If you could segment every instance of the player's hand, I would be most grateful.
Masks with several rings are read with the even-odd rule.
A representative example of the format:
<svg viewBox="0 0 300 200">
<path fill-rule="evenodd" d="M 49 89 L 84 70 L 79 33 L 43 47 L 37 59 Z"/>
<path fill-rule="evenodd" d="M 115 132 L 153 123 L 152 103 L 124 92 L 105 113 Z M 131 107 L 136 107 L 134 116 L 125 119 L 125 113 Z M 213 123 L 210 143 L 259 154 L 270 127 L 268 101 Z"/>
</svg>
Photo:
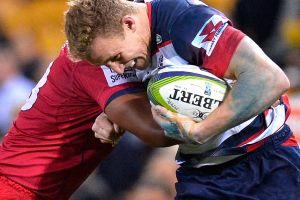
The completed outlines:
<svg viewBox="0 0 300 200">
<path fill-rule="evenodd" d="M 99 139 L 103 143 L 109 143 L 113 145 L 117 144 L 123 134 L 124 134 L 125 130 L 120 127 L 116 124 L 110 121 L 105 113 L 101 113 L 96 119 L 92 127 L 92 129 L 94 132 L 95 137 Z"/>
<path fill-rule="evenodd" d="M 154 119 L 165 131 L 166 136 L 168 136 L 189 143 L 200 144 L 202 143 L 198 141 L 192 136 L 194 136 L 194 132 L 197 131 L 196 128 L 197 123 L 191 118 L 177 113 L 172 112 L 161 106 L 155 105 L 157 106 L 152 106 L 151 110 Z"/>
</svg>

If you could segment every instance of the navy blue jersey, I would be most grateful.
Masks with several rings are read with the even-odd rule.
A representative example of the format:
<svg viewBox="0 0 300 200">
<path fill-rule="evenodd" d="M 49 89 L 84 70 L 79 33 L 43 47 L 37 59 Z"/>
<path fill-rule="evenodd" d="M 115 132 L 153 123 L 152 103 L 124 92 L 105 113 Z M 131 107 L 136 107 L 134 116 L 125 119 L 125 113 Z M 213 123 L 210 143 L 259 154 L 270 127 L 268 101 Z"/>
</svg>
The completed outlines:
<svg viewBox="0 0 300 200">
<path fill-rule="evenodd" d="M 148 9 L 148 13 L 151 24 L 151 33 L 152 41 L 151 45 L 152 59 L 152 66 L 145 71 L 138 72 L 138 75 L 146 78 L 155 72 L 158 68 L 170 65 L 193 64 L 205 69 L 222 79 L 227 69 L 232 56 L 244 35 L 241 31 L 234 29 L 229 19 L 219 11 L 208 6 L 200 1 L 186 0 L 155 0 L 147 3 Z M 272 135 L 282 127 L 288 117 L 290 110 L 287 97 L 282 97 L 280 105 L 268 109 L 259 115 L 250 119 L 249 120 L 214 137 L 203 145 L 181 144 L 177 155 L 177 162 L 183 166 L 192 167 L 201 167 L 207 165 L 214 165 L 223 163 L 238 157 L 256 149 L 262 145 Z"/>
<path fill-rule="evenodd" d="M 148 6 L 151 11 L 152 35 L 152 41 L 151 48 L 153 55 L 153 59 L 152 59 L 154 67 L 175 64 L 184 64 L 188 63 L 202 67 L 219 77 L 223 76 L 226 70 L 230 60 L 237 46 L 244 35 L 243 33 L 233 28 L 229 19 L 225 17 L 222 13 L 206 5 L 200 1 L 195 2 L 191 1 L 173 0 L 164 0 L 162 1 L 152 1 Z"/>
</svg>

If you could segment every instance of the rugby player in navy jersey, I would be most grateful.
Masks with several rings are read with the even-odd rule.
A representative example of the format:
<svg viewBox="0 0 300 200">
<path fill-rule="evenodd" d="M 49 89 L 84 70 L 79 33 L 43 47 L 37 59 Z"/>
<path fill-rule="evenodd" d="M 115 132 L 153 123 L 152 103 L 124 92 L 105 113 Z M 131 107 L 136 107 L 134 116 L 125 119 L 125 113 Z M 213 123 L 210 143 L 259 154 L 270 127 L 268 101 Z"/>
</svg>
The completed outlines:
<svg viewBox="0 0 300 200">
<path fill-rule="evenodd" d="M 221 105 L 204 120 L 197 123 L 187 117 L 170 112 L 158 105 L 152 109 L 154 119 L 167 131 L 165 133 L 168 137 L 168 124 L 177 124 L 178 134 L 185 143 L 180 145 L 176 159 L 181 166 L 177 171 L 178 184 L 176 184 L 177 194 L 176 199 L 290 199 L 295 200 L 300 198 L 300 151 L 293 134 L 286 123 L 290 110 L 288 99 L 284 94 L 289 88 L 289 80 L 277 64 L 272 61 L 250 38 L 240 31 L 234 28 L 230 20 L 219 11 L 208 6 L 201 1 L 185 0 L 156 0 L 146 3 L 138 3 L 121 0 L 78 0 L 70 2 L 70 8 L 66 14 L 65 30 L 70 44 L 70 51 L 77 57 L 93 63 L 106 65 L 121 75 L 129 65 L 136 68 L 137 76 L 146 81 L 160 67 L 171 65 L 189 64 L 196 65 L 207 70 L 217 76 L 235 81 L 234 85 Z"/>
</svg>

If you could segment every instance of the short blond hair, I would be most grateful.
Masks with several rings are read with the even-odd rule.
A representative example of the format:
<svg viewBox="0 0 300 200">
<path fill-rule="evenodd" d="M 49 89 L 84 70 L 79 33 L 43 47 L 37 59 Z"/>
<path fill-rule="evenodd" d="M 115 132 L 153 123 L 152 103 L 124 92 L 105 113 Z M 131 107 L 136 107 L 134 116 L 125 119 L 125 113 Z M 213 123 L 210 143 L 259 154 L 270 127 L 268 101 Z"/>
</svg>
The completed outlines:
<svg viewBox="0 0 300 200">
<path fill-rule="evenodd" d="M 93 41 L 96 37 L 100 35 L 104 37 L 114 36 L 120 35 L 121 37 L 124 33 L 121 23 L 122 17 L 128 14 L 132 14 L 136 12 L 136 10 L 133 5 L 129 2 L 124 0 L 71 0 L 68 2 L 69 8 L 65 13 L 65 33 L 68 41 L 71 54 L 76 58 L 91 61 L 91 45 Z"/>
</svg>

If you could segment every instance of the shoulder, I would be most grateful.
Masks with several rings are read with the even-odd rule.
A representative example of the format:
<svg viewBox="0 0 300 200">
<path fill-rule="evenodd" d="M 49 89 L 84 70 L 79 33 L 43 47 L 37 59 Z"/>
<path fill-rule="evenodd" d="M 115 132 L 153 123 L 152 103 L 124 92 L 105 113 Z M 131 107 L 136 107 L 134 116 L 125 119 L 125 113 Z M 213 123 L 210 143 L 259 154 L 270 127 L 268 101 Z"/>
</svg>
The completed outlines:
<svg viewBox="0 0 300 200">
<path fill-rule="evenodd" d="M 178 15 L 172 24 L 170 31 L 171 36 L 174 42 L 178 38 L 182 37 L 192 39 L 200 33 L 202 35 L 207 35 L 211 31 L 217 28 L 220 24 L 229 23 L 231 24 L 230 20 L 221 12 L 215 9 L 204 4 L 194 5 L 189 5 L 187 9 L 186 9 Z"/>
<path fill-rule="evenodd" d="M 208 52 L 212 49 L 210 44 L 214 44 L 212 42 L 220 30 L 227 25 L 231 25 L 231 21 L 221 12 L 215 9 L 204 4 L 197 5 L 191 5 L 182 13 L 178 16 L 170 28 L 170 38 L 173 43 L 175 49 L 182 57 L 190 62 L 197 62 L 197 64 L 201 64 L 202 61 L 198 57 L 202 51 Z"/>
</svg>

